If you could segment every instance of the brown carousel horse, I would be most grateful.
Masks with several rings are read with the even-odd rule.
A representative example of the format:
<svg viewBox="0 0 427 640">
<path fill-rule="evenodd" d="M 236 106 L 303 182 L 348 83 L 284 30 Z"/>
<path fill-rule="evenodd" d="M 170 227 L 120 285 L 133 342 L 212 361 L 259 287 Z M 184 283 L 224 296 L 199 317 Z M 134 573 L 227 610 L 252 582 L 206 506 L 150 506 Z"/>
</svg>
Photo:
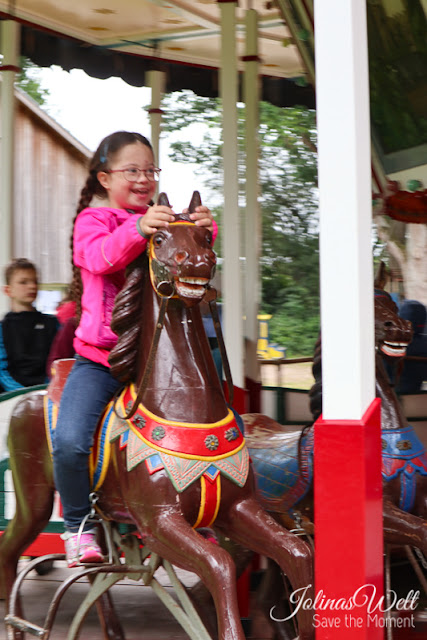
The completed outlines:
<svg viewBox="0 0 427 640">
<path fill-rule="evenodd" d="M 100 423 L 106 445 L 104 456 L 93 462 L 94 478 L 100 514 L 113 521 L 135 525 L 145 546 L 173 564 L 198 575 L 212 595 L 217 613 L 218 637 L 222 640 L 244 640 L 237 602 L 235 566 L 229 553 L 201 536 L 195 529 L 214 524 L 220 532 L 244 546 L 275 560 L 288 577 L 294 590 L 313 584 L 311 551 L 308 545 L 281 526 L 263 510 L 255 496 L 253 474 L 244 438 L 225 400 L 204 329 L 198 304 L 204 296 L 216 265 L 211 233 L 180 214 L 170 226 L 153 234 L 146 254 L 132 265 L 125 286 L 116 300 L 112 326 L 120 338 L 109 359 L 113 373 L 126 385 L 120 396 L 108 406 Z M 15 515 L 0 540 L 0 584 L 8 595 L 15 577 L 18 558 L 46 525 L 51 513 L 54 489 L 49 441 L 51 425 L 48 418 L 53 412 L 49 394 L 37 393 L 27 397 L 17 405 L 11 420 L 8 442 L 17 503 Z M 312 611 L 302 611 L 298 621 L 300 640 L 313 639 Z M 196 191 L 190 207 L 190 213 L 199 202 Z"/>
<path fill-rule="evenodd" d="M 427 556 L 427 457 L 425 447 L 405 418 L 400 403 L 390 382 L 384 364 L 384 359 L 396 362 L 403 358 L 412 336 L 411 324 L 397 315 L 397 308 L 390 295 L 380 289 L 375 289 L 375 335 L 376 395 L 381 398 L 383 505 L 384 538 L 387 543 L 413 546 Z M 280 425 L 270 418 L 259 414 L 247 414 L 242 416 L 245 424 L 245 435 L 257 481 L 257 496 L 264 508 L 289 529 L 314 534 L 313 515 L 313 426 L 297 429 Z M 263 609 L 268 612 L 278 604 L 277 591 L 283 588 L 282 579 L 274 564 L 270 563 L 263 583 L 261 600 Z M 314 355 L 313 372 L 315 382 L 310 391 L 310 407 L 314 421 L 320 416 L 322 408 L 321 341 L 319 337 Z M 277 637 L 288 640 L 289 636 L 285 627 L 279 623 L 275 628 Z M 274 615 L 280 620 L 284 616 Z"/>
</svg>

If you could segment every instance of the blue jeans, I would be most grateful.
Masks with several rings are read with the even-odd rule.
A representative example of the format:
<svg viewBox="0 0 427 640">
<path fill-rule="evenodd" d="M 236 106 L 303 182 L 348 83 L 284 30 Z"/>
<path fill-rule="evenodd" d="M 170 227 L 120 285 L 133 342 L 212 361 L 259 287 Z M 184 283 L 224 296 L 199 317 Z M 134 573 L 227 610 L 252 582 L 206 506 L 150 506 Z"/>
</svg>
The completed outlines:
<svg viewBox="0 0 427 640">
<path fill-rule="evenodd" d="M 65 526 L 68 531 L 76 532 L 85 516 L 90 512 L 89 496 L 91 489 L 89 479 L 89 469 L 88 458 L 93 441 L 94 433 L 101 413 L 121 384 L 111 374 L 109 368 L 78 356 L 68 378 L 62 394 L 57 423 L 53 439 L 53 453 L 55 485 L 60 495 L 63 508 Z"/>
</svg>

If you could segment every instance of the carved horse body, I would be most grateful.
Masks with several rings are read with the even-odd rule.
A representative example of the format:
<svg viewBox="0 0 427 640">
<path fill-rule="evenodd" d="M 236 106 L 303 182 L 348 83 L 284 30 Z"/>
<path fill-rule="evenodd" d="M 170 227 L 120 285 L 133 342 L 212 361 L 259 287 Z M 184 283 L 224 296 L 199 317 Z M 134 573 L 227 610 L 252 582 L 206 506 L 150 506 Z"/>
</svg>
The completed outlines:
<svg viewBox="0 0 427 640">
<path fill-rule="evenodd" d="M 312 558 L 309 546 L 281 526 L 263 510 L 255 496 L 253 476 L 244 439 L 225 400 L 204 330 L 198 303 L 204 295 L 215 265 L 210 232 L 177 216 L 177 222 L 151 236 L 149 266 L 139 263 L 131 270 L 122 293 L 117 297 L 112 326 L 120 338 L 109 359 L 114 373 L 127 384 L 116 406 L 117 416 L 110 405 L 107 437 L 110 461 L 102 471 L 97 490 L 99 511 L 105 516 L 118 522 L 136 525 L 143 543 L 151 550 L 177 566 L 196 573 L 212 594 L 217 613 L 218 637 L 222 640 L 244 640 L 238 611 L 234 562 L 228 552 L 205 539 L 194 528 L 214 523 L 217 529 L 240 544 L 275 560 L 289 578 L 294 590 L 312 584 Z M 46 525 L 51 513 L 54 489 L 51 459 L 45 434 L 44 393 L 38 393 L 26 398 L 17 405 L 11 421 L 8 445 L 17 501 L 16 513 L 0 540 L 0 584 L 8 595 L 15 577 L 18 558 Z M 299 639 L 313 639 L 312 612 L 302 610 L 299 619 Z"/>
<path fill-rule="evenodd" d="M 384 365 L 384 356 L 395 360 L 403 357 L 412 336 L 411 324 L 398 317 L 396 305 L 388 294 L 381 290 L 375 289 L 376 393 L 381 399 L 381 410 L 384 536 L 387 543 L 402 545 L 411 545 L 418 548 L 427 556 L 427 453 L 412 427 L 407 422 L 398 399 L 389 381 Z M 257 495 L 266 509 L 291 528 L 296 526 L 293 516 L 301 517 L 307 531 L 312 532 L 313 508 L 312 481 L 313 436 L 311 429 L 302 431 L 279 425 L 269 418 L 258 414 L 248 414 L 243 416 L 247 441 L 258 483 Z M 316 348 L 313 367 L 315 382 L 310 392 L 310 407 L 315 420 L 321 415 L 321 342 L 319 338 Z"/>
</svg>

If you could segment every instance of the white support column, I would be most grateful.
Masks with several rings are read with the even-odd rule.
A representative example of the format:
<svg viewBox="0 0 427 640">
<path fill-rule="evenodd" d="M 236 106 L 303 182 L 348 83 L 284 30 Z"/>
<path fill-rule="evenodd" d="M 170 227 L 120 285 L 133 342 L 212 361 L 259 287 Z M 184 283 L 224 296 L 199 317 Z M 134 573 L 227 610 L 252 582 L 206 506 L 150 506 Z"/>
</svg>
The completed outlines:
<svg viewBox="0 0 427 640">
<path fill-rule="evenodd" d="M 165 72 L 153 70 L 148 73 L 149 81 L 149 85 L 151 88 L 151 105 L 149 111 L 151 130 L 151 143 L 153 147 L 154 154 L 157 165 L 160 163 L 160 144 L 161 122 L 163 112 L 161 108 L 162 97 L 164 92 L 165 80 Z"/>
<path fill-rule="evenodd" d="M 366 3 L 358 0 L 315 0 L 315 34 L 320 210 L 320 244 L 322 344 L 323 414 L 315 423 L 314 504 L 316 539 L 314 580 L 318 594 L 324 594 L 326 605 L 320 613 L 315 640 L 383 640 L 382 613 L 372 615 L 383 597 L 383 509 L 382 501 L 380 400 L 375 398 L 373 266 L 371 234 L 371 175 Z M 365 586 L 369 584 L 373 594 L 371 604 L 359 603 L 357 633 L 344 610 L 339 611 L 330 603 L 348 601 Z M 340 526 L 331 526 L 331 514 L 339 514 Z M 347 542 L 351 539 L 352 552 L 348 554 Z"/>
<path fill-rule="evenodd" d="M 223 117 L 223 155 L 224 177 L 224 206 L 222 223 L 223 231 L 223 249 L 224 265 L 222 273 L 222 291 L 224 303 L 223 325 L 225 339 L 234 385 L 244 389 L 243 360 L 242 282 L 240 261 L 241 249 L 239 222 L 238 183 L 238 141 L 237 120 L 238 76 L 236 46 L 236 9 L 237 3 L 233 0 L 219 0 L 221 14 L 221 37 L 220 94 L 222 99 Z"/>
<path fill-rule="evenodd" d="M 1 279 L 3 282 L 3 268 L 10 260 L 12 256 L 12 238 L 14 167 L 14 113 L 15 109 L 14 88 L 15 75 L 18 70 L 19 26 L 17 22 L 4 20 L 0 23 L 1 33 L 1 40 L 3 44 L 3 60 L 0 69 L 2 73 L 2 80 L 0 84 L 1 100 L 1 152 L 0 175 L 0 259 Z M 7 310 L 7 297 L 0 295 L 0 316 Z"/>
<path fill-rule="evenodd" d="M 262 230 L 259 204 L 258 200 L 259 192 L 258 160 L 259 154 L 258 128 L 259 124 L 259 101 L 260 93 L 258 69 L 259 65 L 258 48 L 258 16 L 256 11 L 252 9 L 246 12 L 246 50 L 244 58 L 244 91 L 245 113 L 246 184 L 245 188 L 246 196 L 245 219 L 245 298 L 244 302 L 245 320 L 245 335 L 247 339 L 245 351 L 245 374 L 254 381 L 259 381 L 260 373 L 257 356 L 258 324 L 257 318 L 260 299 L 260 274 L 259 263 L 261 250 Z"/>
<path fill-rule="evenodd" d="M 320 250 L 321 284 L 323 406 L 323 419 L 360 419 L 375 396 L 373 286 L 372 243 L 371 238 L 371 188 L 370 129 L 366 13 L 366 3 L 352 0 L 316 0 L 315 5 L 317 121 L 318 133 L 320 208 Z"/>
</svg>

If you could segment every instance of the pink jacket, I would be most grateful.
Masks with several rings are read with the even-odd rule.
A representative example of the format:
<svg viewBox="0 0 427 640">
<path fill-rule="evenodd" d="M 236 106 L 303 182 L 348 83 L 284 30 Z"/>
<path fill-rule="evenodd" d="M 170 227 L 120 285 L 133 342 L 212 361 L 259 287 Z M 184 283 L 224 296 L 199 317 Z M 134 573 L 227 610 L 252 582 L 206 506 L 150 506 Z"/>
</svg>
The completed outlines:
<svg viewBox="0 0 427 640">
<path fill-rule="evenodd" d="M 117 342 L 117 336 L 112 332 L 110 325 L 115 298 L 125 283 L 125 268 L 146 248 L 147 240 L 140 234 L 138 225 L 139 213 L 130 213 L 124 210 L 105 207 L 85 208 L 77 217 L 74 229 L 74 263 L 80 268 L 83 285 L 82 308 L 82 316 L 75 335 L 74 346 L 76 353 L 91 360 L 108 366 L 108 354 Z M 217 226 L 214 221 L 213 238 L 217 235 Z M 141 210 L 140 215 L 144 214 L 147 210 Z"/>
<path fill-rule="evenodd" d="M 74 229 L 74 263 L 80 268 L 83 285 L 82 308 L 81 320 L 75 334 L 74 347 L 77 353 L 89 359 L 107 366 L 109 353 L 117 341 L 117 337 L 110 328 L 111 317 L 115 298 L 125 282 L 125 267 L 146 248 L 147 241 L 139 232 L 137 222 L 140 216 L 121 209 L 100 207 L 98 208 L 85 208 L 77 217 Z"/>
</svg>

